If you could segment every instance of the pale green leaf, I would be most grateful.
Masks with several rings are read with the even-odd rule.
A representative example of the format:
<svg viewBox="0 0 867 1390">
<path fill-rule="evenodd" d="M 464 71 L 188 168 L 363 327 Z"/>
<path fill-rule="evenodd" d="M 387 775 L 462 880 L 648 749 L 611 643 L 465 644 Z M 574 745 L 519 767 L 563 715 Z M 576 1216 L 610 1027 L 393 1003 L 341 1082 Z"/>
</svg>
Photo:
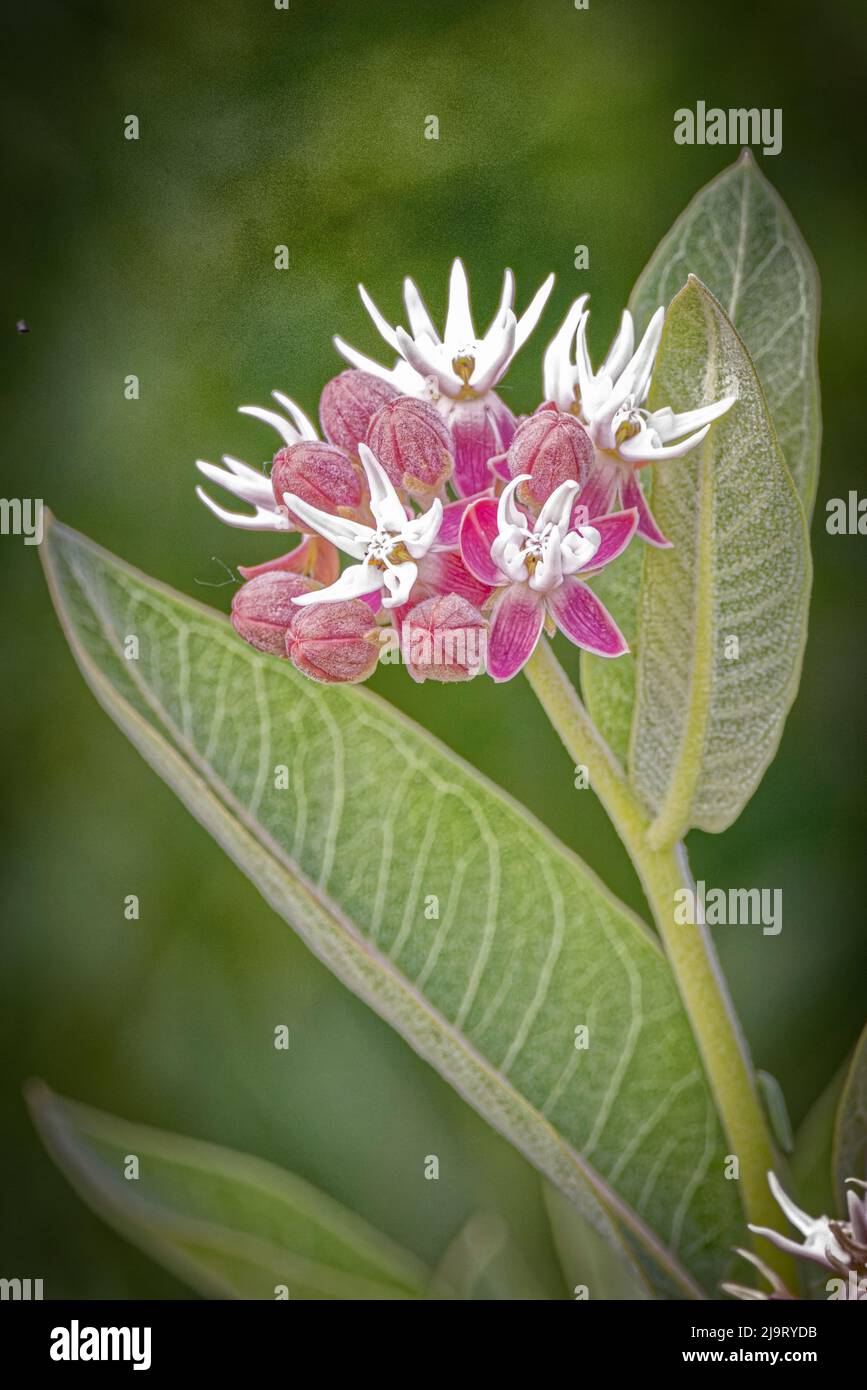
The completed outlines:
<svg viewBox="0 0 867 1390">
<path fill-rule="evenodd" d="M 55 522 L 42 547 L 53 595 L 78 662 L 96 695 L 144 755 L 311 948 L 582 1209 L 598 1230 L 618 1245 L 608 1211 L 622 1224 L 633 1249 L 686 1293 L 717 1285 L 741 1222 L 735 1186 L 723 1178 L 725 1145 L 697 1051 L 667 964 L 654 938 L 580 862 L 527 813 L 415 725 L 364 690 L 315 686 L 284 663 L 244 646 L 223 618 L 147 579 Z M 129 633 L 139 636 L 139 659 L 126 660 L 123 643 Z M 589 1025 L 591 1046 L 575 1049 L 575 1028 Z M 279 767 L 289 768 L 288 787 L 277 786 Z M 424 912 L 437 899 L 439 915 Z"/>
<path fill-rule="evenodd" d="M 637 282 L 629 304 L 642 331 L 657 306 L 668 304 L 692 273 L 705 283 L 721 304 L 743 340 L 757 370 L 778 439 L 808 516 L 813 508 L 818 474 L 821 426 L 817 356 L 819 285 L 815 264 L 788 209 L 747 152 L 700 190 L 657 248 Z M 627 760 L 634 701 L 638 590 L 646 546 L 636 543 L 594 582 L 594 588 L 609 608 L 630 644 L 631 654 L 612 662 L 582 652 L 581 665 L 582 688 L 592 718 L 624 766 Z M 652 490 L 654 468 L 643 470 L 646 491 Z"/>
<path fill-rule="evenodd" d="M 833 1172 L 841 1212 L 845 1211 L 846 1179 L 853 1178 L 863 1181 L 867 1180 L 867 1027 L 865 1027 L 856 1046 L 838 1104 L 833 1143 Z"/>
<path fill-rule="evenodd" d="M 629 303 L 641 329 L 659 305 L 667 305 L 691 274 L 707 285 L 742 337 L 762 383 L 776 435 L 808 516 L 812 510 L 816 489 L 821 431 L 817 353 L 819 286 L 815 263 L 784 201 L 764 176 L 749 150 L 699 192 L 657 248 L 637 282 Z"/>
<path fill-rule="evenodd" d="M 30 1083 L 27 1094 L 33 1119 L 49 1152 L 81 1197 L 106 1221 L 205 1296 L 273 1300 L 285 1288 L 290 1299 L 414 1299 L 425 1297 L 431 1274 L 422 1263 L 307 1182 L 255 1157 L 123 1120 L 54 1095 L 41 1083 Z M 138 1177 L 126 1176 L 130 1158 L 137 1159 Z"/>
<path fill-rule="evenodd" d="M 838 1071 L 808 1111 L 797 1130 L 791 1164 L 795 1185 L 795 1197 L 802 1209 L 816 1213 L 836 1211 L 836 1205 L 832 1167 L 833 1133 L 839 1100 L 849 1069 L 845 1064 Z"/>
<path fill-rule="evenodd" d="M 772 1073 L 761 1069 L 756 1071 L 756 1078 L 773 1134 L 780 1150 L 786 1154 L 792 1154 L 794 1147 L 794 1135 L 785 1096 L 779 1081 Z"/>
<path fill-rule="evenodd" d="M 527 1265 L 503 1218 L 495 1212 L 479 1212 L 470 1219 L 447 1248 L 436 1268 L 429 1293 L 430 1299 L 474 1301 L 541 1301 L 548 1297 Z"/>
<path fill-rule="evenodd" d="M 610 1247 L 560 1191 L 549 1183 L 543 1181 L 543 1195 L 548 1213 L 551 1231 L 570 1298 L 579 1298 L 579 1290 L 592 1300 L 642 1301 L 652 1297 L 648 1284 L 626 1268 L 621 1261 L 615 1258 Z"/>
<path fill-rule="evenodd" d="M 635 698 L 636 670 L 635 658 L 638 640 L 638 596 L 647 545 L 635 538 L 616 562 L 602 571 L 592 582 L 592 588 L 614 617 L 629 646 L 629 652 L 614 660 L 602 658 L 585 651 L 581 652 L 580 672 L 582 693 L 595 725 L 624 769 L 628 766 L 629 746 Z M 646 469 L 640 482 L 651 506 L 653 469 Z"/>
<path fill-rule="evenodd" d="M 643 561 L 639 603 L 636 696 L 628 764 L 633 785 L 654 816 L 648 843 L 656 847 L 678 840 L 691 826 L 719 832 L 736 819 L 775 753 L 786 716 L 797 691 L 805 641 L 811 571 L 808 538 L 803 509 L 777 443 L 758 379 L 745 347 L 719 304 L 699 281 L 691 277 L 668 311 L 651 393 L 651 407 L 665 400 L 678 413 L 731 394 L 737 402 L 711 429 L 702 445 L 685 458 L 654 464 L 653 511 L 672 549 L 650 548 Z"/>
</svg>

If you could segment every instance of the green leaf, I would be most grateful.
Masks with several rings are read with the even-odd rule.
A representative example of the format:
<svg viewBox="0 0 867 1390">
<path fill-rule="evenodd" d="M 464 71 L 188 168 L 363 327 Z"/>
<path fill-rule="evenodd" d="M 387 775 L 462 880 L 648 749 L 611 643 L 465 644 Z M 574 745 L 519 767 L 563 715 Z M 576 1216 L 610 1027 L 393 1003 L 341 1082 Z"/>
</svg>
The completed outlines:
<svg viewBox="0 0 867 1390">
<path fill-rule="evenodd" d="M 739 160 L 702 188 L 657 248 L 637 282 L 629 304 L 642 330 L 660 303 L 666 306 L 691 274 L 708 286 L 743 339 L 761 381 L 776 434 L 807 514 L 811 513 L 816 491 L 821 430 L 817 352 L 819 285 L 815 263 L 785 203 L 758 168 L 751 153 L 745 150 Z"/>
<path fill-rule="evenodd" d="M 635 657 L 638 640 L 638 596 L 646 546 L 636 538 L 623 554 L 592 581 L 592 588 L 614 617 L 629 646 L 629 652 L 615 660 L 600 658 L 586 651 L 581 652 L 580 667 L 581 689 L 591 717 L 599 731 L 624 769 L 628 767 L 629 745 L 635 699 L 636 673 Z M 651 503 L 652 477 L 639 479 L 643 490 Z M 643 474 L 652 474 L 653 469 L 645 469 Z"/>
<path fill-rule="evenodd" d="M 778 439 L 808 516 L 812 510 L 818 477 L 821 425 L 817 356 L 819 285 L 815 264 L 787 207 L 747 151 L 698 193 L 657 248 L 634 287 L 629 305 L 642 332 L 657 306 L 668 303 L 692 273 L 708 286 L 738 331 L 758 373 Z M 646 546 L 635 544 L 594 582 L 594 588 L 616 619 L 633 651 L 614 662 L 581 653 L 581 687 L 593 721 L 626 767 L 634 702 L 638 593 Z"/>
<path fill-rule="evenodd" d="M 773 1074 L 763 1070 L 756 1070 L 756 1077 L 774 1137 L 781 1152 L 791 1154 L 794 1148 L 794 1135 L 784 1093 L 778 1080 Z"/>
<path fill-rule="evenodd" d="M 838 1104 L 833 1143 L 833 1174 L 841 1212 L 845 1211 L 846 1180 L 852 1178 L 867 1181 L 867 1026 L 865 1026 L 854 1052 Z"/>
<path fill-rule="evenodd" d="M 779 743 L 785 718 L 797 692 L 805 641 L 811 572 L 807 530 L 802 507 L 775 438 L 759 382 L 745 347 L 719 304 L 699 281 L 691 277 L 668 311 L 651 393 L 651 407 L 665 400 L 678 413 L 731 394 L 737 402 L 688 457 L 654 464 L 653 511 L 672 549 L 649 549 L 643 558 L 636 663 L 636 695 L 628 765 L 633 786 L 655 817 L 647 838 L 655 848 L 677 841 L 691 827 L 720 832 L 733 822 L 754 792 Z"/>
<path fill-rule="evenodd" d="M 303 1180 L 255 1157 L 125 1121 L 57 1096 L 41 1083 L 30 1083 L 27 1094 L 32 1117 L 49 1152 L 81 1197 L 109 1224 L 207 1297 L 275 1299 L 278 1286 L 286 1287 L 290 1299 L 417 1299 L 425 1296 L 431 1274 L 424 1265 L 351 1212 Z M 131 1156 L 138 1160 L 138 1179 L 124 1176 Z"/>
<path fill-rule="evenodd" d="M 470 1219 L 448 1247 L 436 1269 L 429 1294 L 429 1298 L 470 1301 L 543 1301 L 548 1297 L 528 1267 L 503 1218 L 494 1212 L 479 1212 Z"/>
<path fill-rule="evenodd" d="M 614 1258 L 611 1249 L 560 1191 L 549 1183 L 543 1181 L 543 1194 L 550 1221 L 552 1236 L 560 1261 L 570 1298 L 577 1297 L 576 1289 L 585 1287 L 590 1300 L 643 1301 L 653 1296 L 647 1283 L 625 1268 L 622 1262 Z"/>
<path fill-rule="evenodd" d="M 791 1163 L 795 1184 L 795 1195 L 799 1205 L 808 1211 L 829 1213 L 837 1210 L 832 1171 L 832 1156 L 833 1134 L 839 1101 L 849 1068 L 845 1064 L 838 1071 L 811 1107 L 798 1128 Z"/>
<path fill-rule="evenodd" d="M 359 688 L 315 686 L 284 663 L 251 650 L 235 636 L 225 619 L 147 579 L 76 534 L 52 522 L 42 548 L 52 593 L 80 667 L 98 698 L 151 764 L 323 961 L 395 1028 L 584 1212 L 597 1229 L 617 1247 L 612 1213 L 645 1264 L 689 1294 L 717 1285 L 742 1222 L 736 1193 L 722 1172 L 725 1146 L 699 1057 L 669 969 L 655 939 L 582 863 L 519 806 L 387 704 Z M 577 1025 L 590 1027 L 590 1047 L 575 1048 Z M 138 659 L 125 659 L 125 638 L 138 636 Z"/>
</svg>

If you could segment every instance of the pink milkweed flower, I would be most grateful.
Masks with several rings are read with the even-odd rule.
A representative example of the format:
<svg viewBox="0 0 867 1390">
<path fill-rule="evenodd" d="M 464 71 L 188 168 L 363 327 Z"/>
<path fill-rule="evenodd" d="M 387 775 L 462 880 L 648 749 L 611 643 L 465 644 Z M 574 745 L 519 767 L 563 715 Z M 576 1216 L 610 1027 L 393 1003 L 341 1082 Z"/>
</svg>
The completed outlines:
<svg viewBox="0 0 867 1390">
<path fill-rule="evenodd" d="M 514 277 L 507 269 L 498 310 L 485 334 L 478 337 L 472 318 L 466 272 L 461 260 L 456 258 L 451 270 L 448 307 L 444 333 L 441 339 L 414 281 L 404 280 L 404 298 L 411 331 L 389 325 L 362 285 L 359 289 L 362 300 L 381 335 L 399 357 L 393 369 L 386 368 L 354 350 L 340 336 L 333 339 L 338 350 L 352 365 L 381 376 L 401 393 L 429 399 L 435 403 L 451 429 L 455 447 L 455 487 L 464 496 L 484 489 L 490 483 L 487 461 L 507 448 L 515 429 L 514 417 L 494 390 L 538 322 L 553 285 L 554 275 L 549 275 L 519 320 L 513 311 Z"/>
<path fill-rule="evenodd" d="M 368 447 L 362 443 L 359 447 L 359 459 L 367 478 L 370 494 L 370 507 L 375 525 L 371 526 L 349 518 L 336 516 L 308 503 L 294 493 L 285 493 L 284 504 L 309 530 L 317 532 L 358 562 L 346 568 L 335 583 L 326 588 L 301 595 L 295 600 L 300 606 L 372 595 L 385 590 L 381 605 L 388 610 L 406 603 L 418 576 L 419 562 L 433 546 L 442 521 L 442 502 L 435 498 L 428 510 L 418 516 L 409 516 L 387 474 Z"/>
<path fill-rule="evenodd" d="M 843 1300 L 867 1301 L 867 1184 L 851 1177 L 847 1182 L 847 1219 L 835 1219 L 824 1216 L 813 1217 L 798 1207 L 785 1191 L 773 1172 L 768 1172 L 768 1182 L 772 1193 L 783 1214 L 803 1239 L 798 1240 L 782 1235 L 770 1228 L 750 1225 L 749 1229 L 788 1254 L 823 1268 L 837 1276 L 840 1287 L 837 1298 Z M 723 1291 L 743 1300 L 791 1300 L 797 1298 L 764 1262 L 750 1251 L 738 1248 L 737 1253 L 755 1266 L 771 1285 L 769 1293 L 729 1282 L 721 1284 Z M 861 1188 L 861 1195 L 851 1188 Z"/>
<path fill-rule="evenodd" d="M 558 629 L 576 645 L 603 657 L 617 657 L 629 649 L 608 610 L 584 582 L 622 553 L 635 532 L 639 520 L 635 509 L 592 518 L 589 524 L 572 527 L 573 508 L 579 488 L 575 481 L 565 481 L 550 495 L 534 523 L 517 506 L 514 493 L 527 478 L 519 475 L 507 485 L 498 501 L 483 498 L 467 508 L 461 526 L 461 552 L 468 570 L 495 591 L 490 612 L 487 654 L 487 671 L 496 682 L 508 681 L 523 667 L 534 651 L 546 623 Z"/>
<path fill-rule="evenodd" d="M 596 451 L 595 471 L 581 498 L 592 512 L 607 514 L 619 496 L 624 507 L 635 507 L 639 516 L 638 533 L 647 541 L 662 548 L 669 545 L 652 516 L 635 471 L 651 462 L 683 457 L 704 440 L 713 422 L 729 410 L 735 398 L 728 396 L 715 403 L 679 415 L 666 406 L 651 412 L 645 408 L 663 329 L 664 307 L 658 308 L 636 349 L 633 319 L 628 310 L 623 311 L 621 325 L 599 370 L 593 373 L 585 338 L 590 313 L 585 308 L 587 294 L 575 301 L 544 355 L 544 395 L 561 409 L 575 414 L 588 430 Z"/>
</svg>

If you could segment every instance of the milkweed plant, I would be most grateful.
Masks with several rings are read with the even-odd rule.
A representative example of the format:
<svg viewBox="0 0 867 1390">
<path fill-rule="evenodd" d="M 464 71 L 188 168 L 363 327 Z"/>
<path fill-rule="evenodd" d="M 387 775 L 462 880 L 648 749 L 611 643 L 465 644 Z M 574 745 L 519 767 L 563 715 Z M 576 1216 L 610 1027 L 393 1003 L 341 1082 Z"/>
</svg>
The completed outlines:
<svg viewBox="0 0 867 1390">
<path fill-rule="evenodd" d="M 708 894 L 692 878 L 683 842 L 691 828 L 722 833 L 739 815 L 775 754 L 801 675 L 811 577 L 808 525 L 816 490 L 820 430 L 816 357 L 818 290 L 814 266 L 788 211 L 747 154 L 698 194 L 651 258 L 601 360 L 588 349 L 589 295 L 578 296 L 551 331 L 552 274 L 519 312 L 509 269 L 487 331 L 479 332 L 463 260 L 452 262 L 444 316 L 432 314 L 413 278 L 403 280 L 404 321 L 393 325 L 362 286 L 361 299 L 385 345 L 379 360 L 334 337 L 342 362 L 320 393 L 317 418 L 284 391 L 241 411 L 274 429 L 276 452 L 261 468 L 232 457 L 198 462 L 200 502 L 236 532 L 274 532 L 273 558 L 241 568 L 228 625 L 222 616 L 153 582 L 54 521 L 44 545 L 49 583 L 80 668 L 112 717 L 311 949 L 539 1169 L 569 1297 L 867 1299 L 865 1178 L 867 1047 L 858 1047 L 836 1105 L 829 1214 L 809 1215 L 798 1199 L 799 1174 L 778 1085 L 753 1069 L 707 928 L 757 907 L 758 889 Z M 33 1087 L 30 1104 L 47 1145 L 89 1203 L 201 1291 L 217 1296 L 331 1298 L 510 1297 L 508 1213 L 477 1219 L 432 1268 L 300 1178 L 252 1158 L 117 1120 Z M 505 738 L 521 740 L 509 717 L 509 682 L 525 677 L 574 765 L 601 801 L 638 873 L 654 928 L 639 919 L 524 809 L 361 684 L 389 664 L 395 680 L 496 682 Z M 515 414 L 499 391 L 518 352 L 538 360 L 538 392 Z M 556 654 L 580 649 L 580 692 Z M 121 1171 L 126 1153 L 140 1156 L 135 1200 Z M 479 1292 L 499 1259 L 498 1294 Z M 595 1276 L 582 1283 L 582 1252 L 591 1251 Z"/>
</svg>

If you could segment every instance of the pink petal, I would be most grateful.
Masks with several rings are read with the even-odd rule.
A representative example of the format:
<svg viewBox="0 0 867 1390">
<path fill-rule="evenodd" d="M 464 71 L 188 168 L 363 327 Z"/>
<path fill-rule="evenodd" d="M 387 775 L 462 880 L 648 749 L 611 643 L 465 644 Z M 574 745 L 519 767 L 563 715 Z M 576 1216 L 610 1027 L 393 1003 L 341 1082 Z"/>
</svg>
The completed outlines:
<svg viewBox="0 0 867 1390">
<path fill-rule="evenodd" d="M 671 548 L 671 543 L 663 535 L 654 519 L 637 478 L 633 474 L 622 487 L 622 494 L 624 505 L 628 507 L 635 507 L 638 513 L 638 534 L 649 543 L 661 548 Z"/>
<path fill-rule="evenodd" d="M 496 479 L 507 482 L 511 481 L 511 474 L 507 460 L 507 454 L 501 454 L 489 460 L 489 466 Z"/>
<path fill-rule="evenodd" d="M 472 573 L 456 550 L 436 550 L 431 551 L 418 562 L 418 579 L 416 587 L 425 597 L 454 593 L 478 607 L 485 603 L 492 591 L 492 584 L 483 582 Z M 501 583 L 503 577 L 497 570 L 496 575 L 497 583 Z"/>
<path fill-rule="evenodd" d="M 470 497 L 462 498 L 454 502 L 447 503 L 444 507 L 442 521 L 437 537 L 437 545 L 445 547 L 457 546 L 459 541 L 460 525 L 467 507 L 476 501 L 488 496 L 488 492 L 479 492 Z"/>
<path fill-rule="evenodd" d="M 494 585 L 502 583 L 503 576 L 491 558 L 491 547 L 498 534 L 497 514 L 498 504 L 494 499 L 484 498 L 468 507 L 462 520 L 460 531 L 460 545 L 462 558 L 468 569 L 483 583 Z"/>
<path fill-rule="evenodd" d="M 489 461 L 507 450 L 515 430 L 514 418 L 508 408 L 492 391 L 486 397 L 475 400 L 454 402 L 447 418 L 455 448 L 454 488 L 464 497 L 488 489 L 492 480 Z"/>
<path fill-rule="evenodd" d="M 576 501 L 575 524 L 586 524 L 590 517 L 601 516 L 611 512 L 617 492 L 619 471 L 617 467 L 606 463 L 601 465 L 597 464 L 587 482 L 583 486 Z"/>
<path fill-rule="evenodd" d="M 588 587 L 574 576 L 567 576 L 560 585 L 547 596 L 548 610 L 565 636 L 577 646 L 603 657 L 617 657 L 628 651 L 628 646 L 612 617 L 602 603 Z"/>
<path fill-rule="evenodd" d="M 336 581 L 340 569 L 338 552 L 330 542 L 319 536 L 306 535 L 295 549 L 280 557 L 254 566 L 238 566 L 239 573 L 248 580 L 265 573 L 286 571 L 312 575 L 324 585 L 330 585 Z"/>
<path fill-rule="evenodd" d="M 587 523 L 599 532 L 601 539 L 600 545 L 594 556 L 579 572 L 585 575 L 593 574 L 608 564 L 624 551 L 635 533 L 638 525 L 638 512 L 634 507 L 629 509 L 593 518 Z"/>
<path fill-rule="evenodd" d="M 503 589 L 495 601 L 490 617 L 487 658 L 488 673 L 497 683 L 512 679 L 532 655 L 541 634 L 545 613 L 544 601 L 524 584 L 511 584 Z"/>
</svg>

